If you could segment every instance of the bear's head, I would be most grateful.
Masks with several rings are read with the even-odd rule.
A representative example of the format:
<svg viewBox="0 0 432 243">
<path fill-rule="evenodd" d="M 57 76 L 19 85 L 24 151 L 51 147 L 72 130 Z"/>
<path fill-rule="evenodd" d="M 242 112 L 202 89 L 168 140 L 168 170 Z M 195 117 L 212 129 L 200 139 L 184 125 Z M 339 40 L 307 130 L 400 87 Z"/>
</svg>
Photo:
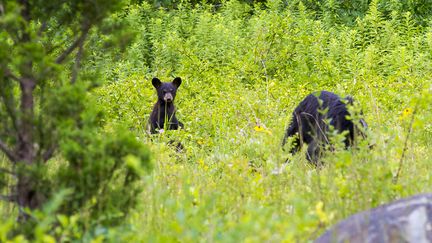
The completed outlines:
<svg viewBox="0 0 432 243">
<path fill-rule="evenodd" d="M 157 92 L 158 98 L 161 102 L 168 103 L 173 103 L 176 95 L 176 92 L 179 87 L 180 86 L 182 81 L 181 78 L 177 77 L 171 82 L 162 82 L 157 78 L 156 77 L 152 79 L 152 83 L 155 88 Z"/>
</svg>

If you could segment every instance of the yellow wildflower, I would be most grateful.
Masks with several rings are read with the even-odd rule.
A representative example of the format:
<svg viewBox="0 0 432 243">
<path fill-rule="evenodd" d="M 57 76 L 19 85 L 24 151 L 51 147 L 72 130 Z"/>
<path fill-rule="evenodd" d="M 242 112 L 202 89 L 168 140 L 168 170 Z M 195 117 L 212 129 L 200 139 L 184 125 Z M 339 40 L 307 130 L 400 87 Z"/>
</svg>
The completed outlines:
<svg viewBox="0 0 432 243">
<path fill-rule="evenodd" d="M 409 108 L 405 108 L 402 113 L 401 118 L 404 119 L 412 115 L 413 111 L 413 109 L 408 107 Z"/>
<path fill-rule="evenodd" d="M 204 161 L 203 159 L 199 159 L 198 162 L 199 166 L 205 171 L 208 171 L 209 167 Z"/>
<path fill-rule="evenodd" d="M 260 125 L 258 125 L 254 127 L 254 130 L 258 132 L 260 132 L 264 131 L 264 127 Z"/>
<path fill-rule="evenodd" d="M 256 125 L 254 128 L 255 131 L 258 132 L 262 132 L 266 133 L 270 135 L 272 135 L 272 132 L 264 126 L 262 125 Z"/>
<path fill-rule="evenodd" d="M 316 204 L 315 208 L 315 212 L 319 219 L 321 223 L 327 223 L 329 221 L 329 217 L 327 215 L 323 210 L 324 204 L 322 201 L 320 201 Z"/>
</svg>

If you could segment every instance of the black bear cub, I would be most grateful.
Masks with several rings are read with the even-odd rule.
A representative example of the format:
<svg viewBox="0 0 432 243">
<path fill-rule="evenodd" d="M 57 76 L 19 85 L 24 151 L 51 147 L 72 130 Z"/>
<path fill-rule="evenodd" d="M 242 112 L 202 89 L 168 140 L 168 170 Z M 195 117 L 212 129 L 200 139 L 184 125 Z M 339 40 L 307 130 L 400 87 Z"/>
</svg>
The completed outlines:
<svg viewBox="0 0 432 243">
<path fill-rule="evenodd" d="M 309 94 L 295 109 L 292 116 L 292 120 L 286 131 L 282 144 L 284 147 L 288 137 L 295 136 L 294 144 L 290 152 L 294 154 L 299 151 L 301 147 L 304 143 L 308 144 L 306 158 L 315 165 L 319 165 L 319 160 L 325 146 L 329 144 L 327 133 L 332 126 L 338 133 L 347 132 L 344 141 L 346 149 L 352 145 L 357 135 L 366 136 L 353 122 L 350 118 L 350 114 L 347 108 L 347 104 L 352 105 L 353 99 L 349 96 L 342 99 L 337 95 L 331 92 L 325 91 L 320 92 Z M 357 123 L 366 129 L 368 124 L 361 118 Z"/>
<path fill-rule="evenodd" d="M 183 124 L 177 120 L 175 115 L 176 109 L 175 111 L 174 101 L 176 94 L 177 90 L 181 84 L 182 80 L 178 76 L 171 82 L 162 82 L 157 78 L 152 78 L 152 83 L 155 88 L 157 92 L 158 100 L 154 106 L 149 120 L 150 130 L 152 134 L 158 133 L 161 129 L 176 130 L 180 127 L 183 128 Z"/>
</svg>

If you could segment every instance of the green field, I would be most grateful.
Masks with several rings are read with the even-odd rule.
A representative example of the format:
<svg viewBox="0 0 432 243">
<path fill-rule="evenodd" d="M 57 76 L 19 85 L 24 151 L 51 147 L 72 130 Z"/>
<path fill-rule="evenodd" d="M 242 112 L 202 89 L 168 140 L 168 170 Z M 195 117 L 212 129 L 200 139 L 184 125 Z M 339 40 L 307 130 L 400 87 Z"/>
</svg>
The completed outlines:
<svg viewBox="0 0 432 243">
<path fill-rule="evenodd" d="M 235 1 L 225 1 L 220 4 L 179 4 L 158 9 L 146 2 L 129 6 L 109 17 L 109 21 L 124 19 L 135 33 L 130 44 L 123 48 L 112 46 L 114 52 L 106 53 L 102 41 L 112 37 L 106 33 L 92 33 L 89 38 L 87 59 L 83 63 L 83 72 L 97 69 L 103 84 L 89 92 L 97 107 L 105 112 L 103 131 L 111 131 L 121 124 L 151 151 L 152 169 L 142 175 L 139 185 L 143 191 L 137 195 L 137 207 L 117 226 L 90 224 L 83 228 L 75 228 L 72 217 L 79 218 L 79 213 L 69 216 L 67 224 L 54 225 L 55 230 L 41 226 L 43 234 L 34 233 L 37 241 L 44 242 L 69 240 L 103 242 L 305 242 L 313 240 L 335 223 L 355 213 L 401 198 L 429 191 L 432 186 L 432 25 L 432 14 L 412 13 L 392 1 L 373 1 L 363 4 L 363 13 L 352 12 L 338 1 L 323 1 L 287 2 L 271 0 L 264 4 L 252 4 Z M 307 162 L 303 151 L 293 156 L 281 150 L 281 142 L 293 110 L 308 93 L 326 89 L 342 96 L 352 95 L 369 126 L 368 140 L 360 143 L 359 148 L 328 153 L 324 159 L 325 165 L 319 170 Z M 153 135 L 146 134 L 147 121 L 157 97 L 151 81 L 154 76 L 166 82 L 180 76 L 183 81 L 176 96 L 177 118 L 185 124 L 185 129 Z M 2 218 L 9 221 L 0 225 L 0 236 L 18 242 L 25 238 L 9 235 L 17 209 L 3 202 L 0 207 Z M 181 154 L 167 144 L 170 140 L 180 141 L 186 149 Z M 64 160 L 60 152 L 50 162 L 52 167 L 61 166 Z M 326 3 L 319 12 L 314 3 Z M 282 167 L 288 157 L 292 162 Z M 368 148 L 367 143 L 374 144 L 373 150 Z"/>
</svg>

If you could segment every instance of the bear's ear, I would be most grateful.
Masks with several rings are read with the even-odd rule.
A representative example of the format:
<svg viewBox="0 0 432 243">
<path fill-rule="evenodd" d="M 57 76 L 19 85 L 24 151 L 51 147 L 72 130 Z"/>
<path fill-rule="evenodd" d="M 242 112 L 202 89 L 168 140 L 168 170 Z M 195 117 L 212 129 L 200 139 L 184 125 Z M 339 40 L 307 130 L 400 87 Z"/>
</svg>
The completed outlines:
<svg viewBox="0 0 432 243">
<path fill-rule="evenodd" d="M 160 87 L 161 85 L 161 81 L 157 78 L 156 77 L 152 79 L 152 83 L 153 85 L 156 89 Z"/>
<path fill-rule="evenodd" d="M 181 84 L 182 81 L 180 77 L 176 77 L 173 81 L 172 83 L 178 88 Z"/>
</svg>

